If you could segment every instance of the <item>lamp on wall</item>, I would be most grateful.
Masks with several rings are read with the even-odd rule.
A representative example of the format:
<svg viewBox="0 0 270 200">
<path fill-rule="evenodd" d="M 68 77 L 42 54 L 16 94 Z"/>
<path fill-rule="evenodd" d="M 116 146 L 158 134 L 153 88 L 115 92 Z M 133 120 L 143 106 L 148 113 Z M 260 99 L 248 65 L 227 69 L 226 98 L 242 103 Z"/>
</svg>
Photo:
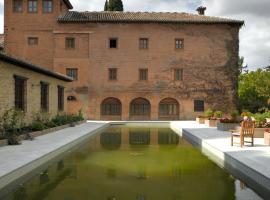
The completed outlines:
<svg viewBox="0 0 270 200">
<path fill-rule="evenodd" d="M 69 101 L 76 101 L 78 99 L 74 96 L 68 96 L 67 99 Z"/>
</svg>

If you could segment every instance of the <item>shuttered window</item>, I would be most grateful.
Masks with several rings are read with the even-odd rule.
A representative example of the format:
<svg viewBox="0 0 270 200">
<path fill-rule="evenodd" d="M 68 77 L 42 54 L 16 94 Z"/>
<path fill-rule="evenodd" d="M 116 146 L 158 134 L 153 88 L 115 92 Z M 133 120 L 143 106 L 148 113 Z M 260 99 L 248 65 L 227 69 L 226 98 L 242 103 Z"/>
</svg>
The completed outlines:
<svg viewBox="0 0 270 200">
<path fill-rule="evenodd" d="M 22 12 L 23 10 L 23 1 L 21 0 L 13 0 L 13 11 L 16 12 Z"/>
<path fill-rule="evenodd" d="M 41 89 L 40 94 L 41 92 L 41 111 L 47 112 L 49 109 L 49 84 L 47 83 L 41 82 L 40 89 Z"/>
<path fill-rule="evenodd" d="M 58 111 L 63 111 L 64 109 L 64 87 L 60 86 L 58 86 Z"/>
<path fill-rule="evenodd" d="M 28 12 L 32 13 L 36 13 L 38 8 L 37 5 L 38 5 L 37 2 L 38 4 L 37 0 L 28 0 Z"/>
<path fill-rule="evenodd" d="M 38 37 L 28 37 L 28 45 L 38 45 L 38 41 L 39 41 Z"/>
<path fill-rule="evenodd" d="M 140 38 L 139 41 L 139 48 L 142 49 L 148 49 L 148 45 L 149 41 L 148 38 Z"/>
<path fill-rule="evenodd" d="M 184 39 L 175 39 L 175 49 L 183 49 L 184 47 Z"/>
<path fill-rule="evenodd" d="M 71 77 L 72 78 L 74 79 L 72 80 L 78 80 L 78 69 L 76 68 L 67 68 L 66 71 L 67 76 Z"/>
<path fill-rule="evenodd" d="M 183 79 L 183 69 L 174 69 L 174 80 L 177 81 L 182 81 Z"/>
<path fill-rule="evenodd" d="M 53 1 L 51 0 L 43 0 L 43 12 L 46 13 L 52 13 L 53 11 Z"/>
<path fill-rule="evenodd" d="M 194 112 L 204 112 L 205 108 L 204 110 L 204 101 L 202 100 L 194 100 Z"/>
<path fill-rule="evenodd" d="M 139 80 L 147 81 L 148 79 L 148 69 L 139 69 Z"/>
<path fill-rule="evenodd" d="M 75 38 L 73 38 L 69 37 L 65 39 L 65 43 L 66 49 L 75 49 Z"/>
<path fill-rule="evenodd" d="M 18 76 L 14 76 L 15 82 L 15 108 L 24 111 L 26 111 L 26 94 L 27 80 L 26 78 Z"/>
<path fill-rule="evenodd" d="M 115 68 L 110 68 L 109 71 L 109 80 L 117 80 L 117 69 Z"/>
</svg>

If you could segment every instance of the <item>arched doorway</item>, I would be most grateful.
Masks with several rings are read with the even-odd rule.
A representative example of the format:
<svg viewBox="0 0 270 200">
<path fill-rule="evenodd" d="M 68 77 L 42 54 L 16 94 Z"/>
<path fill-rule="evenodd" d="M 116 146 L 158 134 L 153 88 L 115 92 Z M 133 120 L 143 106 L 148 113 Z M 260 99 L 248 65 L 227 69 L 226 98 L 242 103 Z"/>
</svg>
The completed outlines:
<svg viewBox="0 0 270 200">
<path fill-rule="evenodd" d="M 132 100 L 130 104 L 130 119 L 133 120 L 149 120 L 150 118 L 151 110 L 151 106 L 150 102 L 146 99 L 142 98 L 137 98 L 133 100 Z"/>
<path fill-rule="evenodd" d="M 106 120 L 121 120 L 122 112 L 122 105 L 120 100 L 116 98 L 111 97 L 103 100 L 101 104 L 101 119 Z"/>
<path fill-rule="evenodd" d="M 179 118 L 179 104 L 177 100 L 172 98 L 166 98 L 161 101 L 160 100 L 159 107 L 159 119 L 162 120 L 178 120 Z"/>
</svg>

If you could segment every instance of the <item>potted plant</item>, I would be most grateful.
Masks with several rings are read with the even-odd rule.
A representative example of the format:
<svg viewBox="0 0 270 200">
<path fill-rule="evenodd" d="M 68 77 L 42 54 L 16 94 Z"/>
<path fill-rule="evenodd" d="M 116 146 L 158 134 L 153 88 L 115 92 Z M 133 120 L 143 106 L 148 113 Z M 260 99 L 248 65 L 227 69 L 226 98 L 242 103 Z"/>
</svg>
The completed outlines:
<svg viewBox="0 0 270 200">
<path fill-rule="evenodd" d="M 205 120 L 205 124 L 209 127 L 216 127 L 220 117 L 222 117 L 223 113 L 220 111 L 216 111 L 215 113 L 212 109 L 208 109 L 205 113 L 205 115 L 209 118 Z"/>
<path fill-rule="evenodd" d="M 241 119 L 239 117 L 239 113 L 238 111 L 234 111 L 230 113 L 231 117 L 224 118 L 220 119 L 217 125 L 217 129 L 221 131 L 237 130 L 240 129 L 240 123 Z"/>
<path fill-rule="evenodd" d="M 236 130 L 240 129 L 240 123 L 236 120 L 232 118 L 224 118 L 220 119 L 220 120 L 217 125 L 217 130 L 223 131 Z"/>
<path fill-rule="evenodd" d="M 196 122 L 200 124 L 205 124 L 205 120 L 208 118 L 204 116 L 197 116 L 196 118 Z"/>
<path fill-rule="evenodd" d="M 269 146 L 270 146 L 270 130 L 268 127 L 266 130 L 265 128 L 264 137 L 264 143 Z"/>
<path fill-rule="evenodd" d="M 270 128 L 270 123 L 266 123 L 268 122 L 266 121 L 264 113 L 260 114 L 262 113 L 256 113 L 258 114 L 254 114 L 253 117 L 254 117 L 256 121 L 254 135 L 255 138 L 264 138 L 264 133 L 266 128 Z"/>
</svg>

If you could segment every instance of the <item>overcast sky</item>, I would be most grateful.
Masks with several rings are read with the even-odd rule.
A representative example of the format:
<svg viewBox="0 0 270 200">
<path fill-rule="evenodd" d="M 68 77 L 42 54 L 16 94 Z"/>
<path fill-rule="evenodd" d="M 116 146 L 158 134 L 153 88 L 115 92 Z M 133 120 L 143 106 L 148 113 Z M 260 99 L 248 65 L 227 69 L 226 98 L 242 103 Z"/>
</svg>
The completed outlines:
<svg viewBox="0 0 270 200">
<path fill-rule="evenodd" d="M 270 65 L 270 0 L 123 0 L 125 11 L 142 11 L 173 12 L 187 12 L 196 13 L 195 11 L 198 6 L 203 5 L 207 7 L 206 15 L 215 16 L 221 16 L 244 20 L 245 20 L 245 25 L 240 32 L 240 55 L 245 57 L 245 62 L 249 65 L 249 69 L 253 70 L 259 67 L 264 67 Z M 70 0 L 74 7 L 74 10 L 85 11 L 87 10 L 92 11 L 99 11 L 103 10 L 105 0 Z M 3 32 L 3 0 L 0 0 L 0 32 Z"/>
</svg>

